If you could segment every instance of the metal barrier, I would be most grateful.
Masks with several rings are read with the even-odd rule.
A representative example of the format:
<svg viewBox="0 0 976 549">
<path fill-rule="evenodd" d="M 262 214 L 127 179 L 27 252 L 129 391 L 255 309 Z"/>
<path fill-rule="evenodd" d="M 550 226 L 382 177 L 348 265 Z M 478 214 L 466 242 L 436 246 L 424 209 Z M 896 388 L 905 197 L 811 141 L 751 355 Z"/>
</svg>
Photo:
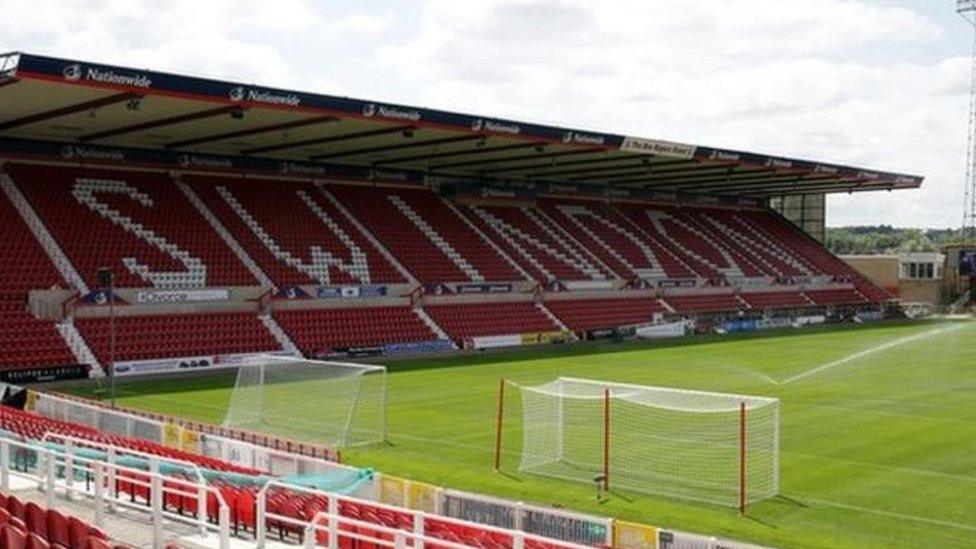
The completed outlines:
<svg viewBox="0 0 976 549">
<path fill-rule="evenodd" d="M 257 547 L 264 548 L 267 537 L 267 526 L 268 522 L 291 525 L 295 531 L 301 531 L 303 544 L 310 548 L 323 541 L 331 549 L 339 548 L 339 538 L 346 538 L 393 548 L 417 547 L 422 548 L 427 543 L 440 547 L 463 548 L 470 546 L 426 534 L 428 519 L 443 524 L 511 538 L 513 549 L 523 549 L 528 540 L 552 549 L 592 549 L 588 546 L 554 539 L 521 531 L 487 525 L 439 515 L 410 510 L 400 507 L 333 494 L 309 488 L 300 487 L 277 481 L 270 481 L 260 490 L 256 499 L 256 529 Z M 311 519 L 304 519 L 267 511 L 268 490 L 276 488 L 327 498 L 328 508 L 315 514 Z M 379 512 L 395 513 L 410 516 L 412 530 L 398 529 L 341 515 L 339 511 L 342 502 L 368 507 Z M 357 530 L 367 530 L 382 536 L 365 533 Z M 352 531 L 343 529 L 343 525 L 357 529 Z"/>
<path fill-rule="evenodd" d="M 60 491 L 67 498 L 80 497 L 92 499 L 95 525 L 101 528 L 106 510 L 113 511 L 118 507 L 149 513 L 153 531 L 154 547 L 164 547 L 163 519 L 194 526 L 203 536 L 212 531 L 217 535 L 219 549 L 230 549 L 230 508 L 219 490 L 204 483 L 165 475 L 159 472 L 159 458 L 151 460 L 149 471 L 121 466 L 114 463 L 77 455 L 71 447 L 60 449 L 7 438 L 0 438 L 0 490 L 9 492 L 11 477 L 19 477 L 35 483 L 44 491 L 47 507 L 54 507 L 56 493 Z M 196 512 L 188 514 L 175 513 L 165 509 L 166 495 L 196 499 Z M 131 494 L 137 486 L 144 495 L 144 502 L 139 502 L 134 495 L 128 501 L 120 496 L 119 486 L 123 483 L 128 485 Z M 216 524 L 209 521 L 209 503 L 216 502 Z M 77 476 L 84 476 L 85 482 L 79 485 L 74 482 Z M 65 482 L 58 482 L 59 470 Z"/>
</svg>

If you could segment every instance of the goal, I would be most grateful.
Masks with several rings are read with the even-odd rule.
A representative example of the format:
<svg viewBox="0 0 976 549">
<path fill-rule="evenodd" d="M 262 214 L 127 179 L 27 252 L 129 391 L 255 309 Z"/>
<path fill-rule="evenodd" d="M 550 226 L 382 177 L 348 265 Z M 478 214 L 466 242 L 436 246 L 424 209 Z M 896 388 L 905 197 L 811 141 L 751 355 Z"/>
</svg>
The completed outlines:
<svg viewBox="0 0 976 549">
<path fill-rule="evenodd" d="M 337 448 L 377 443 L 386 441 L 386 367 L 379 366 L 266 355 L 241 365 L 238 370 L 235 385 L 223 424 L 227 426 L 262 432 L 289 438 L 313 440 Z"/>
<path fill-rule="evenodd" d="M 502 380 L 499 394 L 495 457 L 495 469 L 502 467 L 502 454 L 518 456 L 518 471 L 599 485 L 604 489 L 622 489 L 739 507 L 777 495 L 779 480 L 779 400 L 774 398 L 718 393 L 562 377 L 541 385 L 520 385 Z M 521 401 L 506 403 L 505 386 L 517 389 L 509 399 Z M 504 439 L 506 425 L 513 434 Z M 503 450 L 503 439 L 513 446 Z"/>
</svg>

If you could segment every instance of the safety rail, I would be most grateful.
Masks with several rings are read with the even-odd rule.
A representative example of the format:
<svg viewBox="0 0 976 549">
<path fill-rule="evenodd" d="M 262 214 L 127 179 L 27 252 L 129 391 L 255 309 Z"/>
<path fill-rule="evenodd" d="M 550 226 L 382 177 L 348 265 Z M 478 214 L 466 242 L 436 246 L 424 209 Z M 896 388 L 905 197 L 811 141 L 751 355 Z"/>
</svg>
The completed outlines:
<svg viewBox="0 0 976 549">
<path fill-rule="evenodd" d="M 484 527 L 524 531 L 528 534 L 592 546 L 610 545 L 612 537 L 612 519 L 499 498 L 411 482 L 429 489 L 423 493 L 427 504 L 419 505 L 406 494 L 390 494 L 387 489 L 407 481 L 377 472 L 372 481 L 364 484 L 346 497 L 357 498 L 362 503 L 386 502 L 408 512 L 422 511 Z M 281 449 L 237 439 L 226 438 L 210 433 L 219 432 L 225 428 L 196 423 L 146 412 L 122 408 L 110 409 L 95 402 L 57 393 L 36 392 L 34 411 L 51 418 L 85 423 L 96 428 L 130 436 L 143 437 L 156 443 L 164 443 L 163 426 L 167 421 L 178 422 L 186 428 L 198 428 L 208 442 L 193 450 L 201 455 L 226 460 L 230 463 L 262 471 L 272 476 L 306 474 L 353 468 L 325 460 L 310 458 Z M 110 422 L 103 421 L 106 415 L 117 419 Z"/>
<path fill-rule="evenodd" d="M 69 435 L 48 431 L 42 437 L 42 442 L 56 442 L 60 440 L 71 450 L 81 447 L 96 449 L 105 453 L 110 463 L 114 463 L 114 459 L 125 455 L 145 459 L 151 466 L 155 462 L 157 466 L 161 463 L 176 465 L 192 470 L 199 482 L 203 484 L 207 484 L 207 479 L 203 474 L 199 466 L 193 462 L 144 452 L 138 450 Z"/>
<path fill-rule="evenodd" d="M 105 510 L 112 511 L 119 507 L 141 512 L 150 511 L 154 547 L 162 547 L 165 537 L 163 519 L 194 526 L 203 537 L 209 532 L 216 533 L 219 549 L 230 549 L 230 508 L 219 489 L 193 481 L 162 474 L 158 468 L 158 461 L 150 462 L 149 472 L 75 454 L 71 448 L 65 449 L 53 448 L 3 437 L 0 441 L 0 491 L 9 492 L 11 477 L 18 477 L 37 484 L 44 493 L 46 507 L 54 507 L 56 492 L 61 492 L 66 499 L 87 498 L 93 500 L 94 524 L 99 527 L 103 526 Z M 166 509 L 167 496 L 194 500 L 196 512 L 176 513 Z M 84 485 L 73 482 L 78 475 L 86 479 Z M 120 495 L 126 491 L 131 495 L 128 501 Z M 59 472 L 64 481 L 58 483 Z"/>
<path fill-rule="evenodd" d="M 340 546 L 340 537 L 392 548 L 423 547 L 428 543 L 437 547 L 462 548 L 471 546 L 428 534 L 428 521 L 474 531 L 510 540 L 512 549 L 523 549 L 529 541 L 533 546 L 551 549 L 593 549 L 587 546 L 531 534 L 521 531 L 491 526 L 381 503 L 363 500 L 272 480 L 263 486 L 256 497 L 255 532 L 257 546 L 263 548 L 267 539 L 267 524 L 292 525 L 291 529 L 302 533 L 301 540 L 305 547 L 311 548 L 319 544 L 335 549 Z M 301 518 L 268 511 L 268 491 L 273 487 L 327 499 L 327 509 L 319 511 L 310 518 Z M 342 503 L 367 507 L 379 513 L 399 514 L 410 518 L 411 529 L 396 528 L 342 515 L 339 508 Z M 351 531 L 342 527 L 355 528 Z"/>
</svg>

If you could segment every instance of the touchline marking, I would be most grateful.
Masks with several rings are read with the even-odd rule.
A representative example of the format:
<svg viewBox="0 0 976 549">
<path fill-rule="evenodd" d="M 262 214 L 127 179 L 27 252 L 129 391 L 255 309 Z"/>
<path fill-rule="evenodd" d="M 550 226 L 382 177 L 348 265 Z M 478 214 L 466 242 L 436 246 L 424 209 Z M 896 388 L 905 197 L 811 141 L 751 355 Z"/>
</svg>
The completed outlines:
<svg viewBox="0 0 976 549">
<path fill-rule="evenodd" d="M 768 375 L 761 372 L 749 369 L 749 368 L 738 366 L 731 364 L 724 364 L 724 366 L 728 368 L 761 380 L 771 384 L 778 385 L 780 382 Z"/>
<path fill-rule="evenodd" d="M 799 380 L 826 370 L 858 359 L 871 354 L 884 351 L 917 340 L 940 334 L 958 330 L 964 327 L 961 323 L 947 327 L 943 327 L 912 335 L 900 338 L 860 351 L 837 360 L 818 366 L 782 380 L 779 384 L 784 385 Z"/>
<path fill-rule="evenodd" d="M 976 526 L 930 518 L 911 515 L 878 509 L 858 506 L 836 502 L 803 497 L 798 497 L 790 496 L 799 501 L 803 501 L 815 504 L 834 507 L 842 509 L 906 520 L 959 529 L 972 532 L 976 532 Z"/>
</svg>

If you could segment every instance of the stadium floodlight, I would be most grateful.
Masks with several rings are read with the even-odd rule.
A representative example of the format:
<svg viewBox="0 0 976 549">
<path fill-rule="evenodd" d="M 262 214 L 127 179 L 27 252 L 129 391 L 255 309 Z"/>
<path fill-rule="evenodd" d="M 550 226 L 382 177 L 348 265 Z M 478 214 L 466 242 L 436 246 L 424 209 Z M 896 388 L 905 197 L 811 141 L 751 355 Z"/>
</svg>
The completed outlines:
<svg viewBox="0 0 976 549">
<path fill-rule="evenodd" d="M 957 0 L 957 13 L 964 15 L 969 14 L 976 13 L 976 0 Z"/>
<path fill-rule="evenodd" d="M 312 360 L 286 356 L 264 355 L 239 366 L 230 404 L 223 423 L 227 426 L 268 433 L 287 438 L 310 440 L 338 448 L 385 442 L 386 438 L 386 368 L 382 366 Z"/>
<path fill-rule="evenodd" d="M 970 85 L 967 142 L 966 152 L 967 156 L 965 176 L 963 204 L 963 221 L 960 234 L 962 242 L 976 241 L 976 0 L 957 0 L 957 13 L 968 23 L 973 27 L 973 43 L 970 66 Z"/>
<path fill-rule="evenodd" d="M 502 467 L 504 425 L 509 424 L 522 437 L 513 436 L 505 455 L 519 455 L 518 471 L 586 483 L 600 477 L 606 490 L 616 488 L 737 507 L 744 512 L 746 505 L 777 495 L 779 487 L 779 400 L 774 398 L 718 393 L 561 377 L 551 382 L 531 386 L 500 382 L 495 455 L 496 470 Z M 505 384 L 517 387 L 521 406 L 505 405 Z"/>
</svg>

